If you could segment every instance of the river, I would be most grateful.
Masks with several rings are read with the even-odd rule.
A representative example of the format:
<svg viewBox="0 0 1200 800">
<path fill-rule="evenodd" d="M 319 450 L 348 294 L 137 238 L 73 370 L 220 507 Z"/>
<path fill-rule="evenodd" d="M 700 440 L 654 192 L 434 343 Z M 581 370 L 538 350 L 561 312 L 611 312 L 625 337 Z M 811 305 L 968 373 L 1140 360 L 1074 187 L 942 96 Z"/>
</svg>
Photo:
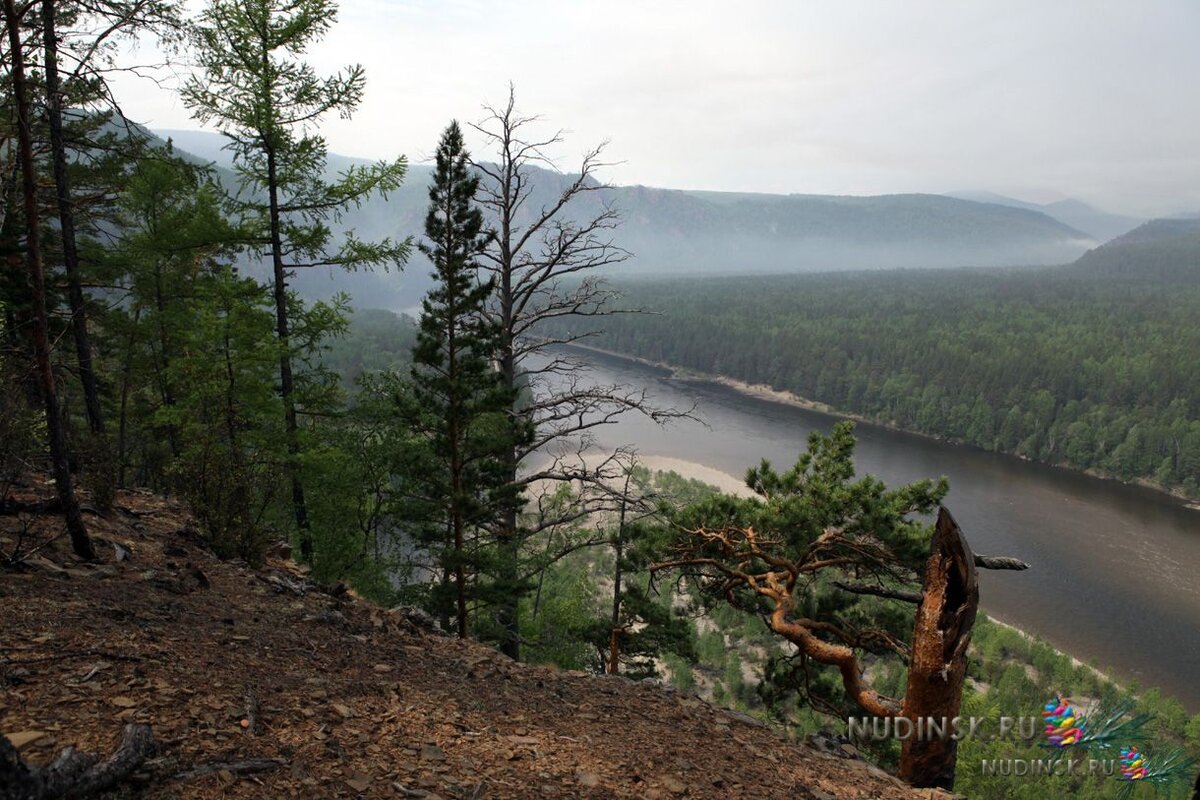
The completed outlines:
<svg viewBox="0 0 1200 800">
<path fill-rule="evenodd" d="M 1194 714 L 1200 707 L 1200 512 L 1157 492 L 859 422 L 856 464 L 859 473 L 872 473 L 892 485 L 924 477 L 948 476 L 951 488 L 946 502 L 977 552 L 1019 557 L 1033 565 L 1025 572 L 981 572 L 981 606 L 987 614 L 1035 634 L 1085 662 L 1091 660 L 1122 682 L 1135 679 L 1142 688 L 1156 687 L 1179 700 Z M 751 397 L 719 384 L 675 380 L 664 370 L 589 352 L 586 382 L 645 388 L 658 407 L 688 408 L 695 404 L 703 423 L 687 421 L 663 427 L 633 413 L 598 431 L 599 446 L 634 445 L 642 454 L 686 459 L 739 476 L 764 457 L 780 468 L 792 465 L 812 431 L 827 432 L 839 417 Z"/>
</svg>

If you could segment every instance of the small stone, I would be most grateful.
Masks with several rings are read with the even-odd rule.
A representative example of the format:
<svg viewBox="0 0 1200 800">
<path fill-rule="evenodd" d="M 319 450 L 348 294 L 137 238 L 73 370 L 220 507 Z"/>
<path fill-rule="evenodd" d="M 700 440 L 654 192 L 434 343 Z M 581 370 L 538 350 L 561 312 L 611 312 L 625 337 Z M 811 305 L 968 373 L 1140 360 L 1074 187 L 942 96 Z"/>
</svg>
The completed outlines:
<svg viewBox="0 0 1200 800">
<path fill-rule="evenodd" d="M 670 792 L 677 795 L 684 794 L 687 790 L 687 786 L 681 780 L 674 776 L 669 775 L 662 779 L 663 786 Z"/>
</svg>

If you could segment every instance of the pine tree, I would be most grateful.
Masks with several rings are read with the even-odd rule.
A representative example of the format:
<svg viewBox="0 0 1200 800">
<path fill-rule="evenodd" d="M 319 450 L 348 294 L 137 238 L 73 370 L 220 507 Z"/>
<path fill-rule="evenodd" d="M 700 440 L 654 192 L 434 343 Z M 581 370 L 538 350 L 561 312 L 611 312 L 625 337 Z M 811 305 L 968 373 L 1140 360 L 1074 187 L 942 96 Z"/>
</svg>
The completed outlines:
<svg viewBox="0 0 1200 800">
<path fill-rule="evenodd" d="M 453 574 L 454 612 L 459 637 L 468 636 L 468 570 L 480 563 L 467 552 L 469 532 L 496 519 L 500 510 L 514 507 L 518 501 L 505 475 L 501 455 L 511 448 L 514 438 L 510 412 L 515 398 L 492 364 L 498 345 L 499 327 L 482 313 L 494 288 L 492 282 L 479 282 L 477 259 L 489 245 L 493 234 L 484 231 L 482 212 L 472 202 L 480 180 L 470 170 L 459 124 L 452 122 L 443 134 L 436 153 L 436 169 L 429 193 L 430 204 L 424 227 L 428 241 L 418 245 L 431 262 L 436 285 L 424 299 L 412 374 L 416 428 L 426 436 L 438 465 L 436 473 L 426 475 L 424 498 L 436 511 L 435 521 L 444 521 L 447 538 L 441 563 L 447 575 Z"/>
<path fill-rule="evenodd" d="M 243 188 L 237 201 L 254 230 L 249 240 L 271 261 L 277 336 L 280 342 L 279 375 L 286 430 L 293 511 L 304 558 L 311 561 L 313 545 L 301 471 L 302 459 L 296 377 L 294 371 L 295 349 L 290 341 L 299 301 L 287 293 L 287 281 L 293 269 L 335 265 L 348 269 L 404 264 L 409 248 L 408 241 L 366 243 L 347 230 L 339 247 L 333 247 L 329 223 L 376 191 L 385 194 L 401 185 L 406 169 L 405 159 L 349 168 L 333 184 L 325 180 L 326 142 L 315 130 L 330 112 L 347 118 L 362 99 L 365 77 L 359 64 L 323 79 L 302 58 L 309 46 L 324 36 L 336 20 L 337 6 L 327 0 L 212 0 L 195 29 L 197 56 L 202 70 L 185 84 L 182 97 L 200 122 L 213 124 L 228 137 Z"/>
<path fill-rule="evenodd" d="M 222 269 L 221 258 L 231 256 L 237 235 L 223 215 L 220 192 L 207 171 L 176 157 L 169 141 L 167 147 L 138 161 L 129 174 L 119 207 L 120 239 L 112 246 L 99 251 L 106 261 L 119 262 L 126 301 L 105 318 L 117 389 L 116 446 L 118 484 L 123 486 L 131 467 L 136 470 L 138 484 L 166 488 L 164 469 L 181 456 L 183 443 L 169 411 L 190 387 L 177 385 L 174 377 L 207 303 L 211 302 L 213 285 Z"/>
<path fill-rule="evenodd" d="M 37 177 L 33 152 L 33 129 L 29 93 L 29 83 L 25 69 L 23 45 L 20 34 L 21 14 L 13 0 L 4 0 L 3 7 L 9 49 L 11 80 L 16 109 L 18 146 L 26 233 L 26 255 L 34 320 L 33 329 L 34 349 L 48 432 L 51 465 L 58 496 L 74 551 L 81 559 L 94 560 L 96 555 L 82 518 L 69 467 L 69 455 L 61 412 L 60 400 L 52 367 L 46 304 L 44 266 L 41 249 L 41 218 L 37 195 Z"/>
</svg>

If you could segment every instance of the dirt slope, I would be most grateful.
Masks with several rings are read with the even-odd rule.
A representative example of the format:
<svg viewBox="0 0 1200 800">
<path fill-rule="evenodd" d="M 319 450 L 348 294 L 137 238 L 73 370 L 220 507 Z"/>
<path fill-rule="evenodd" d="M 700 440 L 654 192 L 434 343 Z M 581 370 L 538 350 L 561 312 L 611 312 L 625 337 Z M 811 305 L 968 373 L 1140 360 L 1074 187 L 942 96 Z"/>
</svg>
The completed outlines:
<svg viewBox="0 0 1200 800">
<path fill-rule="evenodd" d="M 161 749 L 131 782 L 136 796 L 159 798 L 255 797 L 630 798 L 908 798 L 938 796 L 911 790 L 876 769 L 787 742 L 766 728 L 657 686 L 513 663 L 485 646 L 449 639 L 423 629 L 406 614 L 318 589 L 290 561 L 272 560 L 260 571 L 217 560 L 207 551 L 181 507 L 147 494 L 121 494 L 111 518 L 87 517 L 106 562 L 95 566 L 76 563 L 62 539 L 28 560 L 23 570 L 0 569 L 0 732 L 10 737 L 30 764 L 45 764 L 65 745 L 106 753 L 114 748 L 124 722 L 148 722 Z M 10 554 L 16 545 L 17 516 L 0 516 L 0 549 Z M 57 529 L 56 517 L 34 517 L 30 534 Z M 236 765 L 249 759 L 277 759 L 274 764 Z M 129 551 L 121 560 L 113 542 Z"/>
</svg>

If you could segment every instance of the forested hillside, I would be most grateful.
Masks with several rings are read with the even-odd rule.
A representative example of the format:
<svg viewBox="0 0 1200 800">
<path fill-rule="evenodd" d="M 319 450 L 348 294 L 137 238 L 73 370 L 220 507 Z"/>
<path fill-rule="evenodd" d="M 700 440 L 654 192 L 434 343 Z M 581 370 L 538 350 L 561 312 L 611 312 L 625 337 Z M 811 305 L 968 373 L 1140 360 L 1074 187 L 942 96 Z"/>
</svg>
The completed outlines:
<svg viewBox="0 0 1200 800">
<path fill-rule="evenodd" d="M 1125 258 L 1122 280 L 1096 268 L 1118 251 L 1118 243 L 1093 251 L 1073 268 L 1030 271 L 928 271 L 625 283 L 620 286 L 639 305 L 662 313 L 616 316 L 592 344 L 693 370 L 771 386 L 889 424 L 1055 464 L 1063 464 L 1128 480 L 1146 480 L 1196 496 L 1200 485 L 1200 266 L 1181 274 L 1177 259 L 1168 273 L 1157 256 L 1175 245 L 1156 240 L 1146 245 L 1147 261 Z"/>
<path fill-rule="evenodd" d="M 1083 255 L 1073 266 L 1091 275 L 1139 281 L 1176 281 L 1194 284 L 1200 282 L 1200 219 L 1160 219 L 1151 221 Z"/>
</svg>

